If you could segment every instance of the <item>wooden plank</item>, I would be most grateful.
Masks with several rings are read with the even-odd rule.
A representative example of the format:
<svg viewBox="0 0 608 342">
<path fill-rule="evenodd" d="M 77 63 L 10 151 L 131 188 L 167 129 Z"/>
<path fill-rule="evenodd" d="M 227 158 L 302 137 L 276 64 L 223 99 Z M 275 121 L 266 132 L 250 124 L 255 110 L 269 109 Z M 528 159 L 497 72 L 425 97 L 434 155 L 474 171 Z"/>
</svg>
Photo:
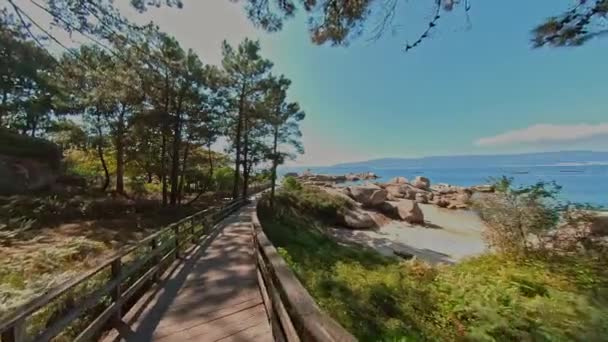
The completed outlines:
<svg viewBox="0 0 608 342">
<path fill-rule="evenodd" d="M 129 325 L 127 329 L 115 329 L 107 336 L 106 341 L 130 340 L 193 341 L 210 341 L 242 335 L 247 331 L 256 336 L 265 331 L 264 338 L 269 338 L 270 325 L 257 280 L 257 271 L 253 251 L 251 225 L 247 221 L 243 222 L 244 215 L 235 215 L 209 231 L 209 244 L 202 241 L 200 245 L 196 245 L 197 251 L 172 272 L 170 277 L 157 285 L 152 292 L 137 303 L 123 319 Z M 249 212 L 253 210 L 252 205 L 243 210 Z"/>
</svg>

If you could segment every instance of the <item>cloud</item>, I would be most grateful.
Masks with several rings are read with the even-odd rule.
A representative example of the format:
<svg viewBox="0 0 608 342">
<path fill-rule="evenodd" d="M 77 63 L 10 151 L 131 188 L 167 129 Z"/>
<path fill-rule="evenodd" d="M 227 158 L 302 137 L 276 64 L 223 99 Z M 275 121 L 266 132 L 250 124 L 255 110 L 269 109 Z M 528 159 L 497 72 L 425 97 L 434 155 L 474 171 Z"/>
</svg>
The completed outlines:
<svg viewBox="0 0 608 342">
<path fill-rule="evenodd" d="M 522 129 L 509 131 L 495 136 L 481 138 L 475 141 L 475 145 L 480 146 L 489 146 L 506 145 L 526 143 L 565 142 L 579 141 L 600 136 L 608 136 L 608 123 L 602 123 L 593 125 L 582 123 L 580 124 L 569 125 L 539 124 L 530 126 Z"/>
</svg>

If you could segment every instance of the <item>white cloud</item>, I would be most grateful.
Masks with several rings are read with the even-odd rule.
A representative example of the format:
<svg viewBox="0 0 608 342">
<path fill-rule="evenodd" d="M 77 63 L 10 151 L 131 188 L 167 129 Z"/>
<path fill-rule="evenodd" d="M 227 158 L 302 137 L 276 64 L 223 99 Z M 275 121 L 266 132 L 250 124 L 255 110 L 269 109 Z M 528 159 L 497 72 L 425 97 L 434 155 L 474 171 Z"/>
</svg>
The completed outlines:
<svg viewBox="0 0 608 342">
<path fill-rule="evenodd" d="M 480 146 L 487 146 L 508 145 L 522 143 L 564 142 L 577 141 L 602 136 L 608 136 L 608 123 L 602 123 L 593 125 L 582 123 L 580 124 L 569 125 L 539 124 L 530 126 L 526 128 L 510 131 L 494 136 L 481 138 L 475 141 L 475 145 Z"/>
</svg>

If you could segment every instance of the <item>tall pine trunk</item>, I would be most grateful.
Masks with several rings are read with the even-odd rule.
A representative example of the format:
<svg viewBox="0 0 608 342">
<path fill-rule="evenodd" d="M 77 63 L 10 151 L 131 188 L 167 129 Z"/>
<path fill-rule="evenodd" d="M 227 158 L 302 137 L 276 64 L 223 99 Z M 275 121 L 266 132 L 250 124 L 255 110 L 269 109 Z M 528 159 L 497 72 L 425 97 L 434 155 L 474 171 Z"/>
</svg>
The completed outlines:
<svg viewBox="0 0 608 342">
<path fill-rule="evenodd" d="M 169 116 L 169 106 L 170 102 L 169 87 L 169 73 L 170 72 L 166 71 L 165 80 L 165 97 L 164 112 L 161 118 L 161 177 L 162 187 L 162 206 L 166 207 L 168 203 L 167 171 L 166 167 L 167 147 L 167 134 L 168 136 L 167 127 L 168 125 L 167 120 Z"/>
<path fill-rule="evenodd" d="M 110 176 L 109 172 L 103 153 L 103 135 L 100 123 L 99 122 L 100 120 L 98 115 L 98 123 L 96 124 L 96 128 L 98 135 L 97 143 L 96 148 L 102 167 L 104 171 L 104 182 L 101 189 L 105 192 L 110 184 Z"/>
<path fill-rule="evenodd" d="M 117 124 L 115 141 L 116 149 L 116 192 L 120 194 L 125 194 L 124 185 L 124 172 L 125 168 L 124 151 L 124 117 L 126 110 L 126 106 L 123 107 L 119 116 Z"/>
<path fill-rule="evenodd" d="M 187 166 L 187 162 L 190 144 L 186 144 L 185 148 L 184 149 L 184 153 L 182 163 L 182 168 L 179 182 L 178 193 L 178 204 L 181 204 L 183 195 L 183 191 L 185 175 L 186 170 Z"/>
<path fill-rule="evenodd" d="M 273 148 L 273 159 L 271 179 L 271 208 L 274 208 L 275 195 L 276 181 L 277 176 L 278 158 L 278 137 L 279 129 L 278 125 L 274 127 Z"/>
<path fill-rule="evenodd" d="M 182 119 L 181 112 L 183 100 L 183 90 L 180 94 L 176 110 L 173 131 L 174 131 L 174 135 L 172 147 L 172 154 L 171 177 L 170 179 L 171 185 L 170 206 L 175 206 L 178 201 L 179 193 L 178 188 L 179 190 L 180 152 L 181 141 Z"/>
<path fill-rule="evenodd" d="M 233 188 L 232 195 L 233 199 L 237 199 L 239 192 L 240 169 L 241 159 L 241 138 L 243 122 L 245 95 L 246 87 L 244 82 L 241 89 L 239 103 L 239 107 L 237 123 L 237 127 L 235 141 L 236 156 L 235 157 L 235 167 Z"/>
<path fill-rule="evenodd" d="M 4 127 L 4 125 L 3 121 L 5 116 L 7 116 L 8 112 L 8 109 L 6 108 L 6 104 L 8 96 L 8 92 L 7 89 L 4 89 L 3 91 L 2 102 L 0 106 L 0 127 Z"/>
<path fill-rule="evenodd" d="M 161 172 L 162 194 L 162 205 L 163 207 L 167 206 L 168 200 L 167 178 L 166 175 L 166 135 L 163 130 L 161 141 Z"/>
<path fill-rule="evenodd" d="M 249 162 L 249 130 L 247 118 L 245 115 L 243 122 L 244 122 L 243 147 L 243 179 L 242 198 L 246 199 L 248 194 L 249 173 L 250 169 Z"/>
</svg>

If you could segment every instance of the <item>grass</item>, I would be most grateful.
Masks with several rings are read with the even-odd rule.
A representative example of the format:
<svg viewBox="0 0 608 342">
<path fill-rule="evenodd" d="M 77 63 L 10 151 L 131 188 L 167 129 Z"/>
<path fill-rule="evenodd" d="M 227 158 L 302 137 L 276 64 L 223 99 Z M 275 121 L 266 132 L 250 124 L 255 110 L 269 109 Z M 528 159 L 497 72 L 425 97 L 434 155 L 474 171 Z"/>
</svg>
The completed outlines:
<svg viewBox="0 0 608 342">
<path fill-rule="evenodd" d="M 265 232 L 320 306 L 361 341 L 469 340 L 474 341 L 608 341 L 608 271 L 605 260 L 582 257 L 551 257 L 536 255 L 523 259 L 515 259 L 503 254 L 488 254 L 466 260 L 456 265 L 433 267 L 421 261 L 414 260 L 406 261 L 381 256 L 374 251 L 363 247 L 339 244 L 324 233 L 326 222 L 304 208 L 317 206 L 313 197 L 303 189 L 278 192 L 274 211 L 270 210 L 266 200 L 261 201 L 259 213 Z"/>
</svg>

